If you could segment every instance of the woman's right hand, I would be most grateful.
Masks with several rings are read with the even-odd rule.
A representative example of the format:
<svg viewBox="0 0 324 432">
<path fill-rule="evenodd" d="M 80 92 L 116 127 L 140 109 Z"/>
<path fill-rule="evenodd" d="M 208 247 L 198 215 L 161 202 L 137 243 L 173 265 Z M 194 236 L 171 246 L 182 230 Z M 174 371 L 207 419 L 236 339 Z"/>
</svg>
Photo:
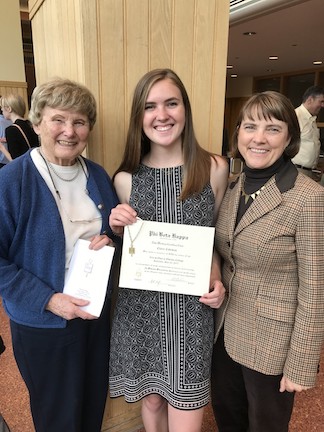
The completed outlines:
<svg viewBox="0 0 324 432">
<path fill-rule="evenodd" d="M 132 207 L 125 203 L 119 204 L 114 208 L 113 208 L 109 217 L 109 224 L 112 230 L 115 234 L 122 235 L 124 226 L 132 224 L 136 222 L 137 213 Z"/>
<path fill-rule="evenodd" d="M 76 318 L 80 318 L 86 320 L 98 319 L 98 317 L 92 315 L 81 309 L 82 306 L 86 306 L 89 302 L 89 301 L 81 299 L 62 293 L 55 293 L 50 299 L 47 305 L 46 309 L 54 314 L 63 318 L 67 320 L 71 320 Z"/>
</svg>

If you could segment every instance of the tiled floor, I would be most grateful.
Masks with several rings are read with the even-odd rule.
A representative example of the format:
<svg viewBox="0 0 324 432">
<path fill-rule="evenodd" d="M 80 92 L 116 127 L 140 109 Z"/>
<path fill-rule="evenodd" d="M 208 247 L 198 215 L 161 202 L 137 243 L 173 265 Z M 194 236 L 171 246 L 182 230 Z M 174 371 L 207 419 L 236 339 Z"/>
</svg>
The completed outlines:
<svg viewBox="0 0 324 432">
<path fill-rule="evenodd" d="M 0 358 L 0 411 L 8 423 L 12 432 L 34 432 L 29 409 L 28 395 L 13 358 L 8 321 L 0 303 L 0 333 L 5 341 L 7 348 L 5 352 Z M 324 432 L 324 346 L 322 352 L 321 366 L 317 387 L 308 391 L 297 395 L 292 419 L 290 427 L 290 432 Z M 210 407 L 206 408 L 202 432 L 218 432 L 215 423 Z M 144 432 L 143 428 L 136 432 Z M 66 431 L 56 431 L 59 432 L 68 432 Z"/>
</svg>

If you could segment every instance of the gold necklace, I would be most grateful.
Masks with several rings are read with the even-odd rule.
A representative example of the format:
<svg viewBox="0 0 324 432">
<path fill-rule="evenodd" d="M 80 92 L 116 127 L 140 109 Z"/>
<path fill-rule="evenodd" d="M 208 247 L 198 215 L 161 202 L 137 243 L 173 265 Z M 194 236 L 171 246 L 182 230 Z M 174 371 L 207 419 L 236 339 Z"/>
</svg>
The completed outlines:
<svg viewBox="0 0 324 432">
<path fill-rule="evenodd" d="M 132 257 L 135 253 L 135 249 L 134 244 L 135 241 L 138 237 L 144 224 L 144 220 L 143 222 L 139 217 L 138 220 L 139 221 L 141 221 L 141 223 L 140 227 L 137 232 L 134 238 L 132 238 L 129 225 L 127 225 L 127 229 L 130 241 L 129 253 Z"/>
<path fill-rule="evenodd" d="M 264 185 L 259 189 L 253 193 L 252 194 L 248 194 L 245 192 L 243 183 L 242 182 L 242 187 L 241 194 L 244 198 L 245 203 L 246 205 L 248 201 L 250 197 L 251 197 L 253 201 L 255 200 L 257 196 L 261 193 L 262 189 L 263 191 L 265 187 L 265 185 Z"/>
</svg>

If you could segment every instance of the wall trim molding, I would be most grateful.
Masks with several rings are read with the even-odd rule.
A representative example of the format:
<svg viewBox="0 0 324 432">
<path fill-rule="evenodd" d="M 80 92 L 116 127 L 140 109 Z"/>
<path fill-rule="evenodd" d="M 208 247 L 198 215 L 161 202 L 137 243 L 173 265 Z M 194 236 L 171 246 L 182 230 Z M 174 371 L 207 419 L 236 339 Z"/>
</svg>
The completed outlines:
<svg viewBox="0 0 324 432">
<path fill-rule="evenodd" d="M 12 87 L 27 88 L 27 82 L 13 81 L 1 81 L 0 79 L 0 87 Z"/>
</svg>

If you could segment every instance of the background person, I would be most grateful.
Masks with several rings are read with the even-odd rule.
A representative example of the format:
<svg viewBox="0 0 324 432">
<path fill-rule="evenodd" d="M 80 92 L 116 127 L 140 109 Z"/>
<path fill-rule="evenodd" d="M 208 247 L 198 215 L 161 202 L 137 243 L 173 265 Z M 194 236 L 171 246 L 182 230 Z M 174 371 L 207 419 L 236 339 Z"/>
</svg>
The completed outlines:
<svg viewBox="0 0 324 432">
<path fill-rule="evenodd" d="M 10 120 L 13 124 L 5 129 L 5 136 L 9 152 L 12 158 L 15 159 L 29 150 L 29 148 L 36 147 L 39 145 L 38 138 L 29 121 L 24 118 L 26 111 L 26 106 L 23 98 L 19 95 L 12 94 L 1 98 L 1 106 L 5 119 Z"/>
<path fill-rule="evenodd" d="M 19 369 L 29 391 L 32 414 L 36 432 L 100 432 L 108 388 L 109 329 L 109 299 L 107 299 L 99 319 L 81 309 L 89 302 L 62 293 L 65 279 L 74 245 L 78 239 L 91 240 L 90 248 L 95 250 L 112 243 L 108 219 L 112 207 L 116 206 L 118 200 L 109 177 L 102 167 L 91 161 L 80 156 L 87 146 L 88 136 L 96 121 L 96 102 L 89 90 L 81 85 L 68 80 L 58 79 L 39 85 L 33 92 L 30 117 L 41 143 L 40 148 L 32 149 L 0 171 L 0 294 L 10 321 L 14 354 Z"/>
<path fill-rule="evenodd" d="M 146 432 L 162 431 L 197 432 L 201 430 L 203 407 L 209 402 L 210 373 L 213 333 L 213 307 L 219 307 L 223 299 L 224 289 L 219 279 L 219 268 L 215 258 L 211 279 L 211 292 L 200 298 L 196 296 L 144 290 L 120 289 L 113 323 L 110 368 L 110 393 L 113 398 L 124 394 L 126 402 L 134 402 L 142 399 L 142 417 Z M 169 69 L 158 69 L 149 72 L 140 79 L 135 90 L 130 118 L 130 123 L 123 160 L 114 177 L 114 183 L 121 202 L 111 213 L 110 224 L 114 232 L 123 233 L 123 227 L 136 221 L 136 216 L 146 220 L 192 225 L 211 226 L 227 185 L 228 166 L 225 160 L 206 151 L 199 146 L 194 134 L 190 103 L 185 88 L 177 75 Z"/>
<path fill-rule="evenodd" d="M 0 105 L 0 169 L 10 161 L 12 160 L 11 157 L 10 152 L 9 154 L 5 136 L 5 129 L 13 123 L 11 121 L 4 118 L 1 107 L 1 102 Z M 1 95 L 0 97 L 0 102 L 1 100 Z"/>
<path fill-rule="evenodd" d="M 324 334 L 323 318 L 324 296 L 323 284 L 324 276 L 323 256 L 324 244 L 324 189 L 320 185 L 298 172 L 291 159 L 298 151 L 300 133 L 298 121 L 293 106 L 284 95 L 270 91 L 252 96 L 243 107 L 239 116 L 233 140 L 233 157 L 239 157 L 245 162 L 242 174 L 230 184 L 220 208 L 216 229 L 216 248 L 223 260 L 222 278 L 226 291 L 226 299 L 217 312 L 216 328 L 218 336 L 214 349 L 212 369 L 212 403 L 219 432 L 287 432 L 295 393 L 314 386 Z"/>
<path fill-rule="evenodd" d="M 306 90 L 303 96 L 301 105 L 295 109 L 297 116 L 301 133 L 300 147 L 298 153 L 292 160 L 292 161 L 301 172 L 310 177 L 313 177 L 312 169 L 317 167 L 321 147 L 319 130 L 316 124 L 316 119 L 320 111 L 324 106 L 324 88 L 317 86 L 312 86 Z"/>
</svg>

